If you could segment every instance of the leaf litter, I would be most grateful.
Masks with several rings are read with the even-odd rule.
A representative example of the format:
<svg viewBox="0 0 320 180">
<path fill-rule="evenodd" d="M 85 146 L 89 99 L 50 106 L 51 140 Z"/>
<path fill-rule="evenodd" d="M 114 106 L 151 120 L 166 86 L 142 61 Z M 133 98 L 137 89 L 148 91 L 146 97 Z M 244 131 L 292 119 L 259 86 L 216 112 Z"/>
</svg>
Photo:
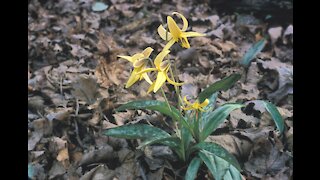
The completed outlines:
<svg viewBox="0 0 320 180">
<path fill-rule="evenodd" d="M 130 89 L 123 89 L 131 71 L 128 62 L 117 60 L 118 53 L 137 52 L 149 45 L 156 46 L 155 51 L 159 51 L 163 45 L 153 30 L 161 23 L 166 21 L 163 18 L 175 9 L 184 14 L 190 21 L 190 30 L 205 32 L 208 36 L 191 39 L 190 43 L 195 47 L 175 53 L 174 49 L 179 47 L 173 46 L 172 60 L 177 58 L 177 70 L 181 73 L 178 78 L 186 83 L 182 88 L 182 94 L 196 98 L 199 92 L 208 85 L 234 72 L 243 72 L 239 62 L 247 50 L 262 37 L 269 35 L 266 46 L 252 61 L 245 74 L 237 84 L 229 90 L 218 95 L 217 100 L 218 105 L 226 101 L 237 102 L 247 102 L 245 109 L 232 112 L 216 134 L 211 135 L 208 140 L 218 143 L 234 154 L 243 165 L 244 169 L 243 175 L 248 179 L 292 179 L 293 112 L 292 108 L 293 82 L 292 54 L 293 38 L 293 26 L 290 22 L 285 24 L 269 25 L 259 17 L 242 12 L 231 14 L 221 12 L 204 2 L 184 1 L 179 0 L 172 3 L 165 1 L 108 1 L 103 2 L 64 0 L 57 3 L 32 0 L 28 6 L 28 156 L 28 176 L 32 179 L 173 179 L 179 179 L 179 170 L 172 166 L 176 155 L 168 151 L 168 147 L 155 145 L 146 148 L 143 152 L 135 149 L 140 142 L 102 136 L 100 130 L 128 123 L 150 123 L 156 126 L 170 128 L 162 122 L 169 120 L 158 114 L 153 115 L 148 111 L 130 111 L 123 113 L 115 113 L 114 108 L 124 103 L 138 98 L 149 99 L 153 96 L 157 99 L 162 99 L 160 95 L 146 95 L 147 83 L 136 84 Z M 285 121 L 287 131 L 281 136 L 277 133 L 268 113 L 259 106 L 257 99 L 267 99 L 276 104 Z M 202 177 L 211 178 L 202 169 Z M 167 86 L 167 90 L 173 87 Z"/>
</svg>

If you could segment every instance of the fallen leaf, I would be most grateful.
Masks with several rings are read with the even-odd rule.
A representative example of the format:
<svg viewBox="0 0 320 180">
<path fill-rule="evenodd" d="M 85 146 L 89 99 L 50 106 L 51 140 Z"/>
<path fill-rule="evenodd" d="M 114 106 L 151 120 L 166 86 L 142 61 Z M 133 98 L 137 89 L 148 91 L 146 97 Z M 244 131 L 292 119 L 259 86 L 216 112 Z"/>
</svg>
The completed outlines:
<svg viewBox="0 0 320 180">
<path fill-rule="evenodd" d="M 196 98 L 198 95 L 199 89 L 196 85 L 190 84 L 186 84 L 182 85 L 181 91 L 181 95 L 182 97 L 187 96 L 190 98 Z"/>
<path fill-rule="evenodd" d="M 291 35 L 291 38 L 289 39 L 292 44 L 293 44 L 293 25 L 289 25 L 284 32 L 282 38 L 284 44 L 288 44 L 288 36 L 290 37 Z"/>
<path fill-rule="evenodd" d="M 29 163 L 28 166 L 28 177 L 31 179 L 44 180 L 46 179 L 46 175 L 44 170 L 43 165 L 42 165 L 38 163 Z"/>
<path fill-rule="evenodd" d="M 101 164 L 87 172 L 79 179 L 82 180 L 113 180 L 115 175 L 115 173 L 114 171 L 109 169 L 106 165 Z"/>
<path fill-rule="evenodd" d="M 111 160 L 115 158 L 116 158 L 115 153 L 112 147 L 108 145 L 106 145 L 102 148 L 97 150 L 94 150 L 84 154 L 79 164 L 80 165 L 86 165 L 94 163 L 102 162 L 107 160 Z"/>
<path fill-rule="evenodd" d="M 247 159 L 250 153 L 253 146 L 252 143 L 245 139 L 241 139 L 233 135 L 225 134 L 223 135 L 210 136 L 205 140 L 208 142 L 213 142 L 218 144 L 225 148 L 227 151 L 234 155 L 238 158 L 243 159 Z"/>
<path fill-rule="evenodd" d="M 285 97 L 289 94 L 293 94 L 293 69 L 292 65 L 285 64 L 274 58 L 272 58 L 271 61 L 266 61 L 258 60 L 258 66 L 262 68 L 264 70 L 271 70 L 275 71 L 278 75 L 277 79 L 276 77 L 277 83 L 278 85 L 276 90 L 272 92 L 268 93 L 268 99 L 269 99 L 276 104 Z"/>
<path fill-rule="evenodd" d="M 92 56 L 92 53 L 88 51 L 79 45 L 73 44 L 69 44 L 71 47 L 72 48 L 71 53 L 72 55 L 79 58 L 90 57 Z"/>
<path fill-rule="evenodd" d="M 96 100 L 97 98 L 98 90 L 97 92 L 98 85 L 96 81 L 93 76 L 89 76 L 83 74 L 79 76 L 73 84 L 73 89 L 72 94 L 77 98 L 89 104 L 93 104 Z"/>
<path fill-rule="evenodd" d="M 43 132 L 39 131 L 34 131 L 33 133 L 32 131 L 31 137 L 28 138 L 28 151 L 29 151 L 33 150 L 36 146 L 38 142 L 39 142 L 43 135 Z"/>
<path fill-rule="evenodd" d="M 49 171 L 48 176 L 49 174 L 49 179 L 53 179 L 62 175 L 65 173 L 66 173 L 66 169 L 64 167 L 61 162 L 55 161 L 54 161 L 52 166 L 50 170 Z"/>
<path fill-rule="evenodd" d="M 271 39 L 273 45 L 281 36 L 282 32 L 282 27 L 280 26 L 278 27 L 270 28 L 268 31 L 268 33 Z"/>
<path fill-rule="evenodd" d="M 92 10 L 98 12 L 106 10 L 108 7 L 109 6 L 102 2 L 95 2 L 92 6 Z"/>
<path fill-rule="evenodd" d="M 277 146 L 272 145 L 271 142 L 266 139 L 266 140 L 259 143 L 255 144 L 254 149 L 250 157 L 248 162 L 244 163 L 244 169 L 249 172 L 254 176 L 258 178 L 261 178 L 266 175 L 269 174 L 273 176 L 280 172 L 281 170 L 286 168 L 286 164 L 287 162 L 290 158 L 286 153 L 282 152 L 279 151 L 276 147 Z"/>
<path fill-rule="evenodd" d="M 56 159 L 59 161 L 62 161 L 70 159 L 69 158 L 68 148 L 65 148 L 60 150 Z"/>
<path fill-rule="evenodd" d="M 70 117 L 70 113 L 72 113 L 74 111 L 73 108 L 65 108 L 61 109 L 57 109 L 57 112 L 54 112 L 50 113 L 45 117 L 50 121 L 51 121 L 55 119 L 56 120 L 57 120 L 61 121 L 66 120 Z"/>
</svg>

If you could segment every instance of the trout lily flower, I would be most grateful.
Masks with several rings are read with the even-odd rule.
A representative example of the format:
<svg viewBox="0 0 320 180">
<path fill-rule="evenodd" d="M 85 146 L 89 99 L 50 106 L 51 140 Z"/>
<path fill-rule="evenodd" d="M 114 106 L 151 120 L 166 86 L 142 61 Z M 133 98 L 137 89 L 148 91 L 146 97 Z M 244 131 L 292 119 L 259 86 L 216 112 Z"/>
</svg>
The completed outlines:
<svg viewBox="0 0 320 180">
<path fill-rule="evenodd" d="M 191 102 L 187 101 L 187 97 L 185 96 L 183 100 L 184 100 L 184 101 L 187 105 L 187 107 L 182 107 L 183 110 L 199 110 L 203 112 L 204 112 L 204 109 L 203 108 L 209 104 L 209 100 L 207 99 L 200 104 L 198 101 L 198 100 L 193 103 L 189 103 Z"/>
<path fill-rule="evenodd" d="M 196 32 L 184 32 L 187 30 L 188 26 L 188 22 L 186 18 L 181 14 L 177 12 L 173 12 L 172 15 L 176 15 L 180 17 L 183 21 L 183 26 L 181 30 L 171 16 L 167 16 L 167 24 L 169 29 L 169 33 L 161 24 L 158 28 L 158 33 L 163 40 L 168 41 L 163 50 L 163 51 L 168 50 L 169 50 L 172 45 L 176 42 L 180 42 L 182 47 L 186 48 L 190 48 L 190 45 L 187 38 L 190 37 L 205 36 L 205 34 L 203 34 Z"/>
<path fill-rule="evenodd" d="M 169 50 L 165 50 L 165 51 L 160 52 L 156 57 L 154 61 L 155 67 L 156 68 L 148 68 L 138 73 L 138 74 L 142 74 L 151 71 L 156 71 L 158 72 L 156 80 L 152 83 L 147 92 L 148 93 L 150 93 L 152 91 L 155 93 L 161 88 L 163 84 L 167 81 L 171 84 L 176 86 L 180 86 L 184 84 L 175 82 L 169 78 L 167 73 L 168 73 L 170 67 L 170 63 L 169 60 L 167 60 L 163 61 L 164 57 L 170 52 Z"/>
<path fill-rule="evenodd" d="M 132 63 L 132 64 L 134 68 L 126 84 L 125 88 L 129 88 L 131 86 L 136 82 L 139 80 L 142 80 L 143 77 L 149 84 L 152 84 L 152 82 L 147 74 L 148 73 L 143 73 L 139 74 L 137 73 L 145 69 L 150 55 L 153 50 L 151 47 L 147 47 L 143 52 L 134 54 L 133 56 L 126 56 L 118 55 L 119 58 L 122 58 L 127 60 Z"/>
</svg>

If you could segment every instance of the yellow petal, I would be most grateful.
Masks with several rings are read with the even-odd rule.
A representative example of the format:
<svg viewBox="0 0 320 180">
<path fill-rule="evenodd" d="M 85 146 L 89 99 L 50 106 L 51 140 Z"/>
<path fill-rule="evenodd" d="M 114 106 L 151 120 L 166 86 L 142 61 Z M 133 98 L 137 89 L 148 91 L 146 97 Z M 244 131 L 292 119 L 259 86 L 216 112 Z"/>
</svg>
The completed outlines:
<svg viewBox="0 0 320 180">
<path fill-rule="evenodd" d="M 125 59 L 131 62 L 133 62 L 133 60 L 131 56 L 126 56 L 118 55 L 117 57 Z"/>
<path fill-rule="evenodd" d="M 136 73 L 138 74 L 138 75 L 152 71 L 156 71 L 158 69 L 154 68 L 147 68 L 142 70 Z"/>
<path fill-rule="evenodd" d="M 148 94 L 153 91 L 155 84 L 155 82 L 153 82 L 149 88 L 147 92 L 147 94 Z"/>
<path fill-rule="evenodd" d="M 150 84 L 152 84 L 152 82 L 147 74 L 148 73 L 143 73 L 142 75 L 145 80 Z"/>
<path fill-rule="evenodd" d="M 159 68 L 160 70 L 160 65 L 164 58 L 170 51 L 168 50 L 163 50 L 163 51 L 159 53 L 156 57 L 154 61 L 154 63 L 158 70 Z"/>
<path fill-rule="evenodd" d="M 158 33 L 163 40 L 168 41 L 169 41 L 172 37 L 171 33 L 166 30 L 162 25 L 160 25 L 157 30 L 158 30 Z"/>
<path fill-rule="evenodd" d="M 187 105 L 191 105 L 192 104 L 188 101 L 187 100 L 187 96 L 184 96 L 183 101 L 184 99 L 184 101 Z"/>
<path fill-rule="evenodd" d="M 147 47 L 142 53 L 144 56 L 144 58 L 149 58 L 149 57 L 153 50 L 151 47 Z"/>
<path fill-rule="evenodd" d="M 188 27 L 188 22 L 186 18 L 181 14 L 177 12 L 173 12 L 172 14 L 174 15 L 178 15 L 183 21 L 183 29 L 182 27 L 181 31 L 186 31 Z"/>
<path fill-rule="evenodd" d="M 186 37 L 182 37 L 181 39 L 180 37 L 181 42 L 181 46 L 185 48 L 190 48 L 190 45 L 187 38 Z"/>
<path fill-rule="evenodd" d="M 144 54 L 140 53 L 136 53 L 138 54 L 134 54 L 132 57 L 132 62 L 134 63 L 136 61 L 144 58 Z"/>
<path fill-rule="evenodd" d="M 125 88 L 129 88 L 131 86 L 137 81 L 138 81 L 140 77 L 141 76 L 137 75 L 137 72 L 135 68 L 132 72 L 130 77 L 129 78 L 129 79 L 126 84 Z"/>
<path fill-rule="evenodd" d="M 166 77 L 166 78 L 170 84 L 174 85 L 175 86 L 180 86 L 184 84 L 185 83 L 178 83 L 173 81 L 168 77 L 167 73 L 164 73 Z"/>
<path fill-rule="evenodd" d="M 163 51 L 168 50 L 169 50 L 172 45 L 176 42 L 174 39 L 171 39 L 165 46 L 163 49 Z"/>
<path fill-rule="evenodd" d="M 180 37 L 182 32 L 181 31 L 179 27 L 177 25 L 175 21 L 174 21 L 172 17 L 168 16 L 167 18 L 167 22 L 169 30 L 173 38 L 176 40 Z"/>
<path fill-rule="evenodd" d="M 206 100 L 200 104 L 200 107 L 204 107 L 208 105 L 209 104 L 209 100 L 208 99 L 204 99 Z"/>
<path fill-rule="evenodd" d="M 158 72 L 157 78 L 155 84 L 153 91 L 154 93 L 158 91 L 165 82 L 166 81 L 166 77 L 164 72 Z"/>
<path fill-rule="evenodd" d="M 195 37 L 202 36 L 206 36 L 206 34 L 204 34 L 196 32 L 184 32 L 183 31 L 182 36 L 187 37 Z"/>
</svg>

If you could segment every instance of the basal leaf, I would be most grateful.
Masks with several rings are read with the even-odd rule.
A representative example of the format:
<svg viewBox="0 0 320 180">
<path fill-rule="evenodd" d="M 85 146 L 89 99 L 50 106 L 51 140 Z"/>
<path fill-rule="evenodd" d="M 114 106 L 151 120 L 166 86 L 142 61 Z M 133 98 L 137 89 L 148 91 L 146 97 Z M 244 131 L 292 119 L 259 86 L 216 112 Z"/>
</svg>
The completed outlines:
<svg viewBox="0 0 320 180">
<path fill-rule="evenodd" d="M 197 157 L 194 157 L 190 163 L 186 172 L 185 179 L 186 180 L 193 180 L 195 179 L 199 168 L 201 164 L 201 159 Z"/>
<path fill-rule="evenodd" d="M 149 138 L 141 143 L 138 148 L 141 148 L 147 145 L 156 144 L 156 143 L 166 145 L 174 149 L 180 148 L 179 147 L 179 145 L 181 142 L 180 138 L 176 137 L 168 137 L 164 138 Z"/>
<path fill-rule="evenodd" d="M 222 123 L 225 119 L 229 115 L 231 111 L 235 110 L 235 109 L 243 107 L 243 105 L 241 104 L 232 103 L 228 104 L 225 104 L 216 109 L 212 112 L 211 113 L 204 117 L 200 120 L 201 124 L 201 130 L 202 128 L 201 135 L 201 139 L 204 140 L 218 127 L 220 123 Z"/>
<path fill-rule="evenodd" d="M 135 110 L 139 109 L 143 109 L 154 110 L 166 115 L 172 118 L 177 121 L 179 120 L 179 111 L 175 108 L 171 106 L 172 113 L 168 107 L 166 102 L 159 101 L 155 100 L 139 100 L 137 101 L 133 101 L 126 104 L 122 105 L 115 110 L 118 111 L 122 111 L 128 109 L 135 109 Z"/>
<path fill-rule="evenodd" d="M 262 39 L 253 45 L 245 54 L 239 63 L 245 67 L 248 67 L 250 63 L 255 57 L 259 52 L 261 52 L 263 48 L 264 48 L 266 43 L 266 39 L 262 38 L 264 39 Z"/>
<path fill-rule="evenodd" d="M 230 176 L 232 179 L 233 180 L 241 180 L 241 175 L 239 171 L 235 168 L 229 162 L 210 152 L 205 150 L 200 150 L 200 152 L 198 154 L 202 160 L 206 165 L 216 180 L 230 180 Z"/>
<path fill-rule="evenodd" d="M 277 127 L 281 134 L 282 132 L 283 134 L 284 128 L 284 121 L 276 106 L 269 102 L 265 101 L 263 101 L 263 103 L 266 109 L 270 114 L 274 121 Z"/>
<path fill-rule="evenodd" d="M 233 74 L 219 81 L 214 83 L 207 88 L 199 94 L 199 102 L 203 102 L 206 98 L 208 98 L 214 93 L 221 90 L 227 90 L 232 87 L 233 84 L 241 78 L 241 75 L 239 74 Z"/>
<path fill-rule="evenodd" d="M 132 139 L 149 139 L 147 140 L 155 139 L 159 139 L 171 137 L 168 133 L 160 129 L 149 125 L 143 124 L 132 124 L 130 125 L 125 125 L 113 128 L 108 129 L 104 131 L 104 135 L 121 138 Z"/>
<path fill-rule="evenodd" d="M 231 164 L 240 171 L 241 169 L 241 168 L 237 160 L 234 156 L 221 146 L 215 143 L 205 142 L 201 142 L 193 147 L 199 150 L 205 150 L 218 156 L 226 161 Z"/>
</svg>

